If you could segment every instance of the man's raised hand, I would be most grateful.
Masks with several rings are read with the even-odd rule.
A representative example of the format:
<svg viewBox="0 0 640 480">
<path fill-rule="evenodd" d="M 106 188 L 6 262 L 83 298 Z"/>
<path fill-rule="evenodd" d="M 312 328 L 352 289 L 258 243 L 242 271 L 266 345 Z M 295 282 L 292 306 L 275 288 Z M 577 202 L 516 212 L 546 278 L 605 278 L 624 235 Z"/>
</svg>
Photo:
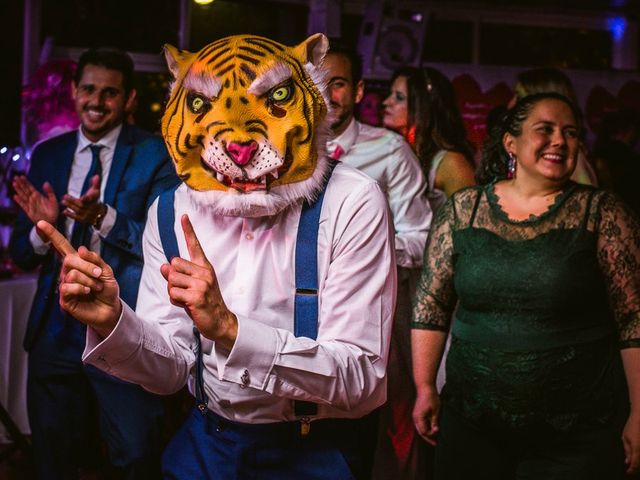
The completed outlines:
<svg viewBox="0 0 640 480">
<path fill-rule="evenodd" d="M 58 218 L 59 212 L 58 200 L 51 185 L 46 181 L 43 185 L 44 195 L 37 190 L 25 176 L 15 176 L 12 182 L 12 186 L 15 192 L 13 199 L 20 207 L 34 224 L 41 220 L 54 224 Z"/>
<path fill-rule="evenodd" d="M 161 265 L 161 273 L 168 282 L 167 287 L 170 299 L 173 304 L 184 307 L 200 332 L 206 337 L 230 349 L 235 341 L 237 334 L 237 318 L 227 307 L 221 294 L 214 269 L 206 257 L 204 252 L 187 215 L 182 215 L 181 222 L 190 258 L 190 261 L 177 257 L 173 258 L 170 264 Z"/>
<path fill-rule="evenodd" d="M 119 296 L 119 288 L 111 268 L 98 254 L 82 247 L 77 252 L 64 236 L 60 233 L 50 224 L 44 221 L 39 221 L 37 225 L 40 235 L 50 240 L 52 245 L 63 258 L 59 286 L 61 307 L 75 318 L 90 326 L 100 334 L 103 338 L 109 335 L 117 323 L 122 311 L 122 306 Z"/>
<path fill-rule="evenodd" d="M 99 200 L 100 194 L 100 176 L 96 175 L 92 178 L 88 189 L 81 197 L 77 198 L 67 194 L 62 197 L 61 204 L 67 208 L 63 211 L 64 215 L 77 221 L 86 224 L 92 224 L 102 207 Z"/>
</svg>

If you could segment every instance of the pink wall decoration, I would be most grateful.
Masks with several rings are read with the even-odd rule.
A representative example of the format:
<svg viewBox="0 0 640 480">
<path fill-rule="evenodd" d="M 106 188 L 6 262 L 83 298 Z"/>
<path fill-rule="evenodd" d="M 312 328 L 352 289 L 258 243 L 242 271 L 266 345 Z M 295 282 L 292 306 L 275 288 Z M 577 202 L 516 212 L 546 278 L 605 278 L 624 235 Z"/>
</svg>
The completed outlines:
<svg viewBox="0 0 640 480">
<path fill-rule="evenodd" d="M 46 62 L 38 67 L 27 86 L 22 90 L 22 106 L 27 128 L 26 137 L 26 146 L 30 149 L 38 142 L 76 128 L 79 124 L 79 120 L 76 114 L 72 94 L 72 87 L 76 66 L 75 61 L 64 59 L 54 59 Z"/>
<path fill-rule="evenodd" d="M 486 123 L 487 114 L 494 108 L 501 105 L 506 105 L 513 96 L 513 92 L 505 82 L 501 82 L 495 85 L 483 92 L 477 81 L 470 74 L 464 74 L 453 78 L 452 83 L 456 92 L 458 107 L 463 118 L 469 140 L 473 143 L 477 150 L 479 150 L 487 135 Z"/>
</svg>

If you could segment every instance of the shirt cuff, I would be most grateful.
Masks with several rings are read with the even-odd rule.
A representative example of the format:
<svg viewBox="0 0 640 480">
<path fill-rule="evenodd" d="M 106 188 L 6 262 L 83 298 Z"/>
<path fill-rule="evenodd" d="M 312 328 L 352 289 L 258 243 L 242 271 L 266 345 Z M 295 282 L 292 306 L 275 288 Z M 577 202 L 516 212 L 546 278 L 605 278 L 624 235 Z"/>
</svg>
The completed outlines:
<svg viewBox="0 0 640 480">
<path fill-rule="evenodd" d="M 51 242 L 45 242 L 38 234 L 35 225 L 31 230 L 29 234 L 29 239 L 35 254 L 42 255 L 47 254 L 51 246 Z"/>
<path fill-rule="evenodd" d="M 96 230 L 100 237 L 106 238 L 112 229 L 115 224 L 117 216 L 117 211 L 106 203 L 107 211 L 103 219 L 100 228 Z"/>
<path fill-rule="evenodd" d="M 143 338 L 143 329 L 142 324 L 137 317 L 134 311 L 124 302 L 122 302 L 122 313 L 113 331 L 104 339 L 94 330 L 88 326 L 86 330 L 86 339 L 85 348 L 82 357 L 83 362 L 91 364 L 100 369 L 107 372 L 111 371 L 113 366 L 120 364 L 127 360 L 140 348 Z"/>
<path fill-rule="evenodd" d="M 413 240 L 413 239 L 400 236 L 396 233 L 395 238 L 395 253 L 397 265 L 406 268 L 418 268 L 422 266 L 423 261 L 424 243 L 421 243 L 421 247 L 418 247 L 418 242 Z"/>
<path fill-rule="evenodd" d="M 278 337 L 274 329 L 262 323 L 245 317 L 238 316 L 238 333 L 233 348 L 226 359 L 221 355 L 216 357 L 221 380 L 240 384 L 241 388 L 249 387 L 264 391 L 275 362 L 278 349 Z"/>
</svg>

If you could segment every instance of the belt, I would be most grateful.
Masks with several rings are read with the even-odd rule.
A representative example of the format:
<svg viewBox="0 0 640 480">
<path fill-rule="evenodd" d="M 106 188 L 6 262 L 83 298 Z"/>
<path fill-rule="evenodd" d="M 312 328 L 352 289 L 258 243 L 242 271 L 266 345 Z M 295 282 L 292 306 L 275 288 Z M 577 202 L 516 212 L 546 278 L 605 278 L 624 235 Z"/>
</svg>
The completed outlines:
<svg viewBox="0 0 640 480">
<path fill-rule="evenodd" d="M 204 416 L 199 410 L 196 410 L 198 416 L 202 417 L 206 423 L 206 429 L 211 432 L 229 432 L 255 440 L 266 439 L 270 441 L 292 441 L 306 439 L 313 439 L 317 440 L 330 439 L 334 441 L 352 437 L 362 431 L 371 422 L 377 419 L 377 410 L 376 415 L 370 414 L 358 419 L 322 419 L 311 421 L 305 417 L 298 421 L 292 421 L 257 424 L 244 423 L 232 421 L 222 417 L 209 409 Z"/>
</svg>

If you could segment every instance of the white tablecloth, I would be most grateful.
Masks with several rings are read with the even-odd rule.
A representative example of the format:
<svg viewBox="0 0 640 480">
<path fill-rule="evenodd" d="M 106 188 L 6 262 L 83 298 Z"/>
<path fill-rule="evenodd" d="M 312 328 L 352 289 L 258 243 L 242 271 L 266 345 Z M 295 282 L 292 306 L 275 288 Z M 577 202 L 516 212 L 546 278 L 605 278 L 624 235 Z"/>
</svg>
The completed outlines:
<svg viewBox="0 0 640 480">
<path fill-rule="evenodd" d="M 31 306 L 36 289 L 37 281 L 37 274 L 24 274 L 8 280 L 0 280 L 0 401 L 21 431 L 26 434 L 30 433 L 27 414 L 26 399 L 27 371 L 27 355 L 22 347 L 22 343 Z M 0 423 L 0 442 L 7 439 L 7 435 Z"/>
</svg>

